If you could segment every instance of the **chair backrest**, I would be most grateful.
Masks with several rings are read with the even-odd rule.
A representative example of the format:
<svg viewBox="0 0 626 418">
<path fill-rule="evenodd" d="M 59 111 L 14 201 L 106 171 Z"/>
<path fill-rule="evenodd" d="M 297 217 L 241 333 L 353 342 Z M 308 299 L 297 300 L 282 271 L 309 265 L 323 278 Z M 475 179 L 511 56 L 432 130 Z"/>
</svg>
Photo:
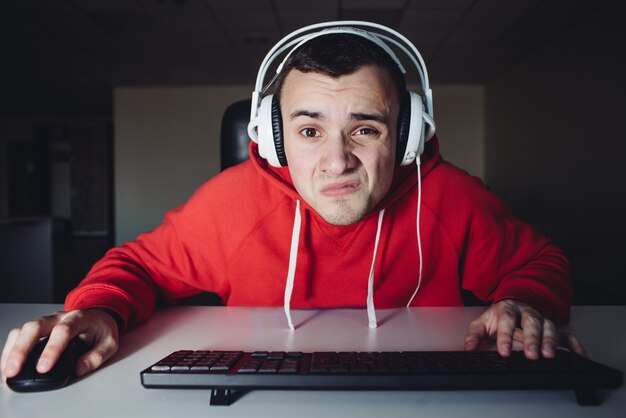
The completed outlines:
<svg viewBox="0 0 626 418">
<path fill-rule="evenodd" d="M 231 166 L 241 163 L 249 158 L 248 150 L 250 139 L 247 132 L 247 128 L 250 116 L 251 99 L 246 99 L 234 103 L 228 107 L 225 111 L 222 119 L 220 145 L 220 158 L 222 171 Z"/>
</svg>

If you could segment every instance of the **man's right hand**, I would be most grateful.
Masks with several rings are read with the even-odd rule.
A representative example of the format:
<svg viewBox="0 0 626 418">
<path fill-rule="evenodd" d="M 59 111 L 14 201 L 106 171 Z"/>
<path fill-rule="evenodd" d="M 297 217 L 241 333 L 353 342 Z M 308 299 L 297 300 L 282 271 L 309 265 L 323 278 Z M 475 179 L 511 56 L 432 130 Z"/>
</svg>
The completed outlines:
<svg viewBox="0 0 626 418">
<path fill-rule="evenodd" d="M 82 376 L 98 368 L 117 351 L 119 344 L 119 333 L 118 326 L 113 316 L 103 310 L 92 309 L 90 310 L 78 310 L 66 312 L 61 311 L 26 323 L 20 328 L 13 329 L 9 334 L 1 356 L 0 369 L 4 382 L 8 378 L 17 375 L 21 369 L 29 353 L 41 337 L 49 336 L 48 341 L 37 365 L 37 372 L 44 373 L 50 371 L 71 339 L 77 335 L 92 347 L 79 358 L 75 366 L 75 372 L 76 376 Z"/>
</svg>

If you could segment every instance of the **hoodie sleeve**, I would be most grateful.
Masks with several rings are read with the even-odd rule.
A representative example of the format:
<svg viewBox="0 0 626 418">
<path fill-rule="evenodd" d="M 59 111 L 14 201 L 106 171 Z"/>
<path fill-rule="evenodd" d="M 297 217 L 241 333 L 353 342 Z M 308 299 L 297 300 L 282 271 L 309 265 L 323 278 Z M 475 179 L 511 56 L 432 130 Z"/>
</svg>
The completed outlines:
<svg viewBox="0 0 626 418">
<path fill-rule="evenodd" d="M 529 304 L 556 323 L 561 323 L 569 320 L 569 311 L 573 296 L 569 273 L 569 262 L 562 251 L 530 225 L 512 216 L 507 206 L 484 186 L 480 180 L 472 178 L 462 194 L 461 206 L 468 205 L 462 210 L 467 216 L 459 216 L 463 225 L 459 225 L 465 232 L 458 235 L 461 254 L 460 272 L 462 283 L 462 287 L 472 292 L 479 298 L 486 301 L 495 302 L 505 299 L 515 299 Z"/>
<path fill-rule="evenodd" d="M 112 310 L 122 318 L 125 328 L 143 322 L 150 317 L 157 303 L 173 304 L 204 291 L 220 293 L 225 285 L 226 261 L 233 247 L 237 244 L 238 230 L 246 228 L 245 216 L 226 210 L 231 202 L 225 202 L 220 197 L 233 185 L 223 181 L 208 181 L 183 205 L 167 213 L 162 224 L 152 231 L 141 235 L 136 239 L 111 250 L 95 264 L 80 284 L 67 295 L 65 303 L 65 310 L 96 308 L 104 308 Z"/>
<path fill-rule="evenodd" d="M 121 316 L 125 328 L 145 321 L 150 317 L 157 303 L 173 304 L 204 291 L 217 293 L 223 295 L 228 287 L 227 279 L 230 258 L 242 240 L 255 226 L 261 203 L 253 198 L 242 201 L 241 196 L 255 192 L 267 196 L 268 185 L 259 178 L 251 164 L 244 163 L 220 173 L 201 186 L 185 204 L 167 213 L 162 224 L 153 231 L 141 235 L 135 240 L 113 249 L 94 265 L 85 278 L 66 298 L 65 309 L 107 308 Z M 263 210 L 272 211 L 269 207 Z"/>
<path fill-rule="evenodd" d="M 197 294 L 200 290 L 185 279 L 199 275 L 204 268 L 198 261 L 197 249 L 193 244 L 193 237 L 186 233 L 186 228 L 181 228 L 179 224 L 183 221 L 185 209 L 178 209 L 169 213 L 162 224 L 152 232 L 142 234 L 135 240 L 110 250 L 102 259 L 95 264 L 78 287 L 71 291 L 66 298 L 65 309 L 107 308 L 115 312 L 123 319 L 124 328 L 143 322 L 149 318 L 158 302 L 174 303 L 178 300 Z"/>
</svg>

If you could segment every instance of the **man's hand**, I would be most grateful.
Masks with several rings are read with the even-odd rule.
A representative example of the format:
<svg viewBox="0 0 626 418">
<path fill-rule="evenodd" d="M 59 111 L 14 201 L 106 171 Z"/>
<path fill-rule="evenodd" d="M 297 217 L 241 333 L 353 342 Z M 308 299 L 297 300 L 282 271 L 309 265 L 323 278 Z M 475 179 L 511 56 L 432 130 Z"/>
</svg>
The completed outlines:
<svg viewBox="0 0 626 418">
<path fill-rule="evenodd" d="M 465 340 L 465 350 L 477 350 L 482 341 L 488 339 L 496 339 L 497 350 L 502 356 L 506 357 L 510 355 L 514 341 L 523 344 L 524 355 L 529 359 L 537 359 L 541 356 L 552 359 L 555 355 L 555 350 L 558 345 L 562 345 L 583 356 L 587 355 L 582 345 L 574 335 L 567 332 L 558 333 L 553 322 L 545 318 L 536 310 L 529 305 L 522 302 L 508 299 L 500 301 L 494 304 L 470 324 Z"/>
<path fill-rule="evenodd" d="M 117 351 L 119 343 L 119 333 L 117 324 L 114 318 L 103 310 L 94 309 L 82 311 L 59 312 L 26 323 L 20 328 L 13 329 L 9 334 L 1 356 L 0 367 L 4 382 L 8 378 L 17 375 L 21 369 L 29 353 L 41 337 L 49 336 L 48 341 L 37 365 L 37 372 L 44 373 L 50 371 L 71 339 L 77 335 L 91 345 L 91 349 L 79 358 L 75 366 L 75 372 L 77 376 L 82 376 L 98 368 Z"/>
</svg>

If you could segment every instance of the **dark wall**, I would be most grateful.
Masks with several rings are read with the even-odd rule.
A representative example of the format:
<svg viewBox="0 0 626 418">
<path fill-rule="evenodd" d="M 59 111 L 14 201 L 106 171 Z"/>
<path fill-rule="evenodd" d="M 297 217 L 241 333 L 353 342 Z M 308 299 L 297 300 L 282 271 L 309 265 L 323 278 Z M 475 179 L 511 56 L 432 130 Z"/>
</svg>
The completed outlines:
<svg viewBox="0 0 626 418">
<path fill-rule="evenodd" d="M 578 303 L 626 303 L 626 268 L 623 260 L 626 253 L 626 165 L 626 115 L 626 31 L 623 24 L 626 15 L 624 6 L 616 2 L 611 2 L 508 73 L 486 86 L 486 179 L 488 184 L 509 203 L 517 215 L 530 221 L 556 241 L 568 254 L 571 259 Z"/>
</svg>

